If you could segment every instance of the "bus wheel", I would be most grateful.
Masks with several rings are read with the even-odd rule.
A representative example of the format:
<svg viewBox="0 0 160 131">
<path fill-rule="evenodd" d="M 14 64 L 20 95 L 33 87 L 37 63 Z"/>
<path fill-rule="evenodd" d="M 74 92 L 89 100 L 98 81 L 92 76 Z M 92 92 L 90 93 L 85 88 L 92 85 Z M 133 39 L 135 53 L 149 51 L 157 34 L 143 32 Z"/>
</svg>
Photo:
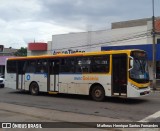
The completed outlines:
<svg viewBox="0 0 160 131">
<path fill-rule="evenodd" d="M 30 88 L 30 93 L 33 95 L 38 95 L 39 91 L 39 87 L 37 83 L 36 82 L 32 82 L 34 83 L 31 83 Z"/>
<path fill-rule="evenodd" d="M 102 86 L 98 85 L 95 85 L 92 90 L 91 92 L 91 96 L 93 100 L 98 101 L 103 101 L 105 97 L 105 92 Z"/>
</svg>

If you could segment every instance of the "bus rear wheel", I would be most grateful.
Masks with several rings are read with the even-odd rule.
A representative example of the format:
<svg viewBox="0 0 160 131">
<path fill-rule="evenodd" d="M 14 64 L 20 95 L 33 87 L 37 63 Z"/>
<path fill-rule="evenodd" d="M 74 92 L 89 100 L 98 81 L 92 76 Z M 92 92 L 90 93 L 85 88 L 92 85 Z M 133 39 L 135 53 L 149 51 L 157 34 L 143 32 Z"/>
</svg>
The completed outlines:
<svg viewBox="0 0 160 131">
<path fill-rule="evenodd" d="M 31 95 L 38 95 L 39 93 L 39 87 L 37 83 L 36 82 L 32 82 L 34 83 L 31 83 L 30 87 L 30 91 Z"/>
<path fill-rule="evenodd" d="M 105 97 L 105 92 L 102 86 L 98 85 L 95 85 L 92 90 L 91 92 L 91 96 L 93 100 L 98 101 L 103 101 Z"/>
</svg>

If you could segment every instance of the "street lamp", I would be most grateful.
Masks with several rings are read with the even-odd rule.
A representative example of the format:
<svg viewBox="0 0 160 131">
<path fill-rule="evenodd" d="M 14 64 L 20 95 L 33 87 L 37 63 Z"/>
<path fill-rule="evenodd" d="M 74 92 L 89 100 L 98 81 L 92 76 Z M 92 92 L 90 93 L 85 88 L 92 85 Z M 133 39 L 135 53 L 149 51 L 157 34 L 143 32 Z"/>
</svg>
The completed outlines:
<svg viewBox="0 0 160 131">
<path fill-rule="evenodd" d="M 153 13 L 152 20 L 152 34 L 153 46 L 152 50 L 153 50 L 152 54 L 153 52 L 153 84 L 152 82 L 153 86 L 153 90 L 156 90 L 156 50 L 155 37 L 155 22 L 154 9 L 154 0 L 152 0 L 152 9 Z"/>
</svg>

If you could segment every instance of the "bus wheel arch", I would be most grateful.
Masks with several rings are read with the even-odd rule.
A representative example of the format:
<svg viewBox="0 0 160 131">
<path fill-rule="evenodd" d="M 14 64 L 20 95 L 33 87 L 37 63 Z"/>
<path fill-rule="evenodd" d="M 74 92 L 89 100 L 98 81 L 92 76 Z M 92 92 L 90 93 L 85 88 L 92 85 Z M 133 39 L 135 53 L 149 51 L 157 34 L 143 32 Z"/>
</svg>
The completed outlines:
<svg viewBox="0 0 160 131">
<path fill-rule="evenodd" d="M 98 101 L 103 101 L 105 97 L 105 92 L 104 88 L 101 84 L 97 83 L 95 83 L 91 85 L 89 92 L 89 94 L 93 100 Z"/>
<path fill-rule="evenodd" d="M 33 95 L 38 95 L 39 93 L 39 86 L 37 82 L 33 81 L 34 82 L 31 82 L 29 86 L 29 90 L 32 96 Z"/>
</svg>

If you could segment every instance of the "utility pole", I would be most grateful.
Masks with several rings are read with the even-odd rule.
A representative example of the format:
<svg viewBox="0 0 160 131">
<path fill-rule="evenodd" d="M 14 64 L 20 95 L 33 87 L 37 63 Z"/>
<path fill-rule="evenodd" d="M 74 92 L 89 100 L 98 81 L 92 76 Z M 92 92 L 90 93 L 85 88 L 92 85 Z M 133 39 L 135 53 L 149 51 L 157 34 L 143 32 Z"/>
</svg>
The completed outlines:
<svg viewBox="0 0 160 131">
<path fill-rule="evenodd" d="M 153 13 L 152 20 L 152 36 L 153 46 L 152 50 L 153 56 L 153 81 L 152 86 L 153 84 L 153 90 L 156 90 L 156 49 L 155 36 L 156 32 L 155 31 L 155 22 L 154 9 L 154 0 L 152 0 L 152 9 Z"/>
</svg>

